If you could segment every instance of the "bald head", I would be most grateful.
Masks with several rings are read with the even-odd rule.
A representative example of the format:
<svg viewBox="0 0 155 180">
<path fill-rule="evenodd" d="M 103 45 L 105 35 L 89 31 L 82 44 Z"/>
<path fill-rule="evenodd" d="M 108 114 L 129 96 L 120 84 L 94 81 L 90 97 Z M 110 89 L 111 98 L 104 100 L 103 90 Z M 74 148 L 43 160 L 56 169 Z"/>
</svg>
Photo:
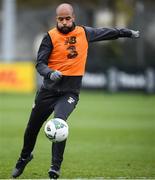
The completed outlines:
<svg viewBox="0 0 155 180">
<path fill-rule="evenodd" d="M 65 3 L 61 4 L 56 8 L 56 17 L 57 25 L 57 29 L 64 34 L 66 34 L 72 31 L 75 27 L 75 22 L 74 24 L 75 18 L 74 11 L 72 5 Z"/>
<path fill-rule="evenodd" d="M 67 3 L 62 3 L 64 4 L 60 4 L 56 9 L 56 15 L 59 16 L 63 16 L 64 14 L 67 15 L 65 14 L 73 15 L 74 13 L 74 11 L 72 5 Z"/>
</svg>

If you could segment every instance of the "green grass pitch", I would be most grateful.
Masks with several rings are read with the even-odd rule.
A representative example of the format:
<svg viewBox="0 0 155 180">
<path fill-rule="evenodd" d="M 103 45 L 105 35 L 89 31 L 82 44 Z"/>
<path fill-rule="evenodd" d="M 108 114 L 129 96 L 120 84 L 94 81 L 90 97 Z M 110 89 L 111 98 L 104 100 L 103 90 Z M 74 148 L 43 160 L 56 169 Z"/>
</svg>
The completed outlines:
<svg viewBox="0 0 155 180">
<path fill-rule="evenodd" d="M 118 94 L 107 94 L 102 92 L 82 91 L 79 102 L 75 111 L 71 115 L 68 120 L 70 132 L 65 152 L 64 160 L 61 171 L 61 178 L 68 179 L 73 179 L 89 178 L 93 179 L 98 178 L 118 178 L 122 177 L 127 178 L 155 178 L 155 96 L 150 96 L 143 94 Z M 0 179 L 8 179 L 19 155 L 23 142 L 23 133 L 25 129 L 34 98 L 34 94 L 1 94 L 0 97 Z M 24 172 L 20 177 L 24 179 L 47 179 L 48 177 L 47 172 L 50 165 L 51 155 L 51 143 L 45 136 L 42 128 L 38 137 L 34 152 L 34 158 L 31 163 L 29 163 Z"/>
</svg>

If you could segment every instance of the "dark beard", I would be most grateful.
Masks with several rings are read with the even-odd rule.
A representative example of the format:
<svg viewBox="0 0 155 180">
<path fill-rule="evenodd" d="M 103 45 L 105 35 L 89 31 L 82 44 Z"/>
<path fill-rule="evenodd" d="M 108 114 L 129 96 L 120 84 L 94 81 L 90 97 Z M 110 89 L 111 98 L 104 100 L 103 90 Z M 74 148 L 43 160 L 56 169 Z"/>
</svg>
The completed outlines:
<svg viewBox="0 0 155 180">
<path fill-rule="evenodd" d="M 75 27 L 75 24 L 74 21 L 72 27 L 63 27 L 59 28 L 57 23 L 57 28 L 60 32 L 64 34 L 68 34 L 69 32 L 73 31 Z"/>
</svg>

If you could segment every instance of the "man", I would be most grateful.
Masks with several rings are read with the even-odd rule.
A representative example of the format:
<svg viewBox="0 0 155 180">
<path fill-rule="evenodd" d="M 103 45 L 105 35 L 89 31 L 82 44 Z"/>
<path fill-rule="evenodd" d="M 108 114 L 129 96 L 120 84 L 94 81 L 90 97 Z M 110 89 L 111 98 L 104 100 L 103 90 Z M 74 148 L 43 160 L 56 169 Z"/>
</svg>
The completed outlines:
<svg viewBox="0 0 155 180">
<path fill-rule="evenodd" d="M 43 85 L 37 92 L 35 100 L 35 104 L 32 110 L 28 124 L 25 132 L 24 139 L 24 144 L 20 156 L 12 173 L 12 177 L 15 178 L 21 175 L 24 169 L 28 162 L 32 160 L 33 157 L 32 152 L 35 145 L 36 140 L 38 133 L 40 129 L 43 124 L 51 114 L 54 111 L 54 118 L 59 118 L 66 121 L 68 117 L 74 109 L 79 99 L 79 95 L 81 84 L 82 77 L 85 71 L 85 66 L 87 55 L 88 43 L 98 41 L 115 39 L 123 37 L 135 38 L 139 38 L 139 32 L 127 29 L 101 28 L 95 28 L 75 25 L 75 17 L 73 7 L 69 4 L 64 3 L 59 5 L 56 10 L 56 16 L 57 26 L 48 32 L 43 39 L 39 49 L 38 54 L 36 66 L 37 71 L 44 77 Z M 58 143 L 52 143 L 52 157 L 51 166 L 48 172 L 50 178 L 55 179 L 59 177 L 66 141 Z"/>
</svg>

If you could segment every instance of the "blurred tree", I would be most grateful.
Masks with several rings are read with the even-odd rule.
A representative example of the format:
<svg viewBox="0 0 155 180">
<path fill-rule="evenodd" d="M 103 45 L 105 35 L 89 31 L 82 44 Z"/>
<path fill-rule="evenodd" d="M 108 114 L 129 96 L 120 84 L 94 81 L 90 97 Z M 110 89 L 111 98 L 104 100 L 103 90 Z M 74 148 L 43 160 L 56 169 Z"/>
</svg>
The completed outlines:
<svg viewBox="0 0 155 180">
<path fill-rule="evenodd" d="M 23 0 L 17 0 L 17 4 L 20 6 L 26 6 L 35 8 L 39 8 L 42 7 L 40 8 L 47 6 L 57 4 L 64 3 L 64 0 L 45 0 L 47 1 L 41 0 L 25 0 L 27 1 Z M 80 0 L 68 0 L 66 1 L 65 2 L 65 3 L 80 4 L 87 4 L 91 5 L 91 4 L 95 5 L 99 4 L 99 0 L 93 1 L 95 0 L 84 0 L 86 1 Z"/>
<path fill-rule="evenodd" d="M 130 23 L 133 17 L 134 13 L 134 11 L 135 1 L 133 0 L 118 0 L 114 2 L 117 4 L 115 4 L 117 12 L 120 13 L 124 14 L 124 15 L 126 19 L 126 23 L 129 24 L 129 21 Z"/>
</svg>

